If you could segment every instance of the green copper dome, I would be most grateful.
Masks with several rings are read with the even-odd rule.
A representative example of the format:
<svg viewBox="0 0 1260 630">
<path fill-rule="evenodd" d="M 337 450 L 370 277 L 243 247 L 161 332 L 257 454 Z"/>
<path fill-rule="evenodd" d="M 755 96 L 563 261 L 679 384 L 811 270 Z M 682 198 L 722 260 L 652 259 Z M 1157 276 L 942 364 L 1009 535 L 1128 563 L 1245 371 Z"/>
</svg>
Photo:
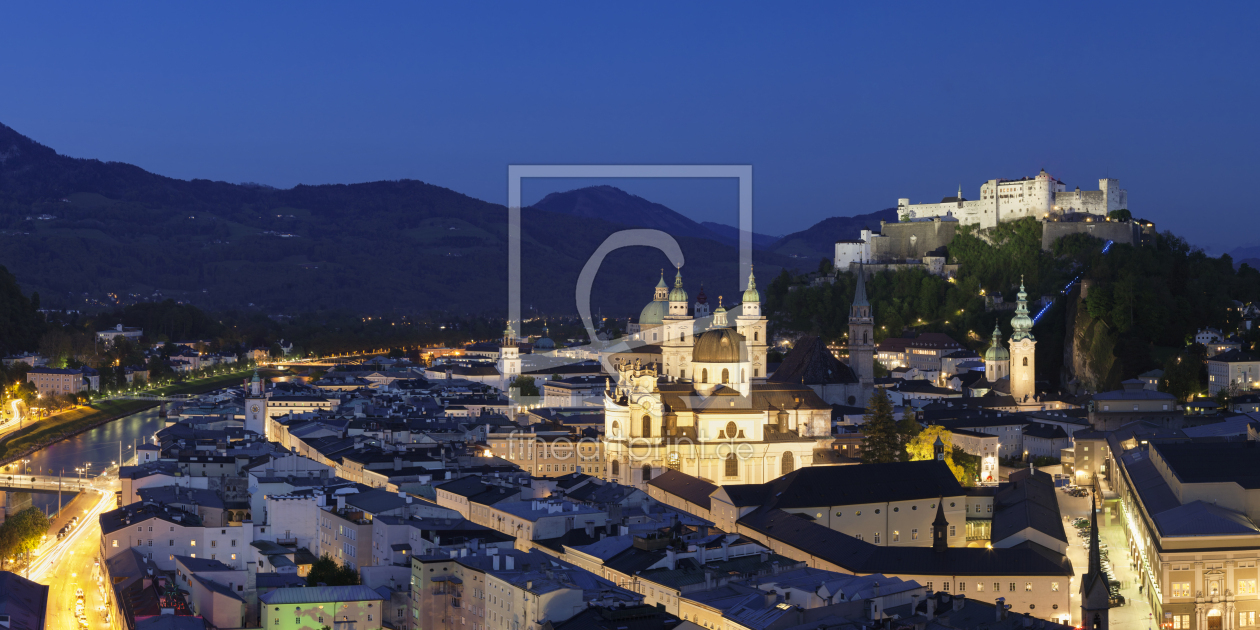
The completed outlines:
<svg viewBox="0 0 1260 630">
<path fill-rule="evenodd" d="M 1010 357 L 1009 352 L 1002 344 L 1001 339 L 1001 335 L 999 327 L 995 324 L 991 345 L 985 352 L 984 357 L 984 362 L 994 362 L 1009 361 Z"/>
<path fill-rule="evenodd" d="M 756 289 L 755 281 L 755 277 L 750 266 L 750 273 L 747 288 L 743 294 L 743 303 L 753 303 L 760 302 L 760 298 L 759 293 Z"/>
<path fill-rule="evenodd" d="M 673 302 L 688 302 L 688 296 L 685 290 L 684 291 L 680 270 L 678 270 L 674 283 L 674 288 L 668 293 L 668 301 Z"/>
<path fill-rule="evenodd" d="M 641 312 L 638 321 L 641 328 L 661 325 L 665 316 L 668 314 L 668 303 L 661 300 L 654 300 L 644 307 Z"/>
</svg>

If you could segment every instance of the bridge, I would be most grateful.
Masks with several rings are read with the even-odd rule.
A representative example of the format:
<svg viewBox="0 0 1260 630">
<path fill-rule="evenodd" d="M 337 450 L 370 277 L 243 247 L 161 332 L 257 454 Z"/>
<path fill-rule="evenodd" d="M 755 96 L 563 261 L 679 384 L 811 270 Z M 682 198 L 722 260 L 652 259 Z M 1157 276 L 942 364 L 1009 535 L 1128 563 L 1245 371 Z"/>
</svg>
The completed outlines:
<svg viewBox="0 0 1260 630">
<path fill-rule="evenodd" d="M 119 394 L 108 397 L 112 400 L 124 399 L 131 400 L 139 400 L 157 402 L 187 402 L 199 398 L 205 394 L 173 394 L 165 395 L 147 392 L 137 392 L 135 393 Z"/>
<path fill-rule="evenodd" d="M 21 492 L 54 493 L 59 491 L 76 492 L 98 487 L 98 477 L 87 477 L 80 479 L 77 475 L 61 477 L 45 475 L 18 475 L 0 474 L 0 491 Z"/>
</svg>

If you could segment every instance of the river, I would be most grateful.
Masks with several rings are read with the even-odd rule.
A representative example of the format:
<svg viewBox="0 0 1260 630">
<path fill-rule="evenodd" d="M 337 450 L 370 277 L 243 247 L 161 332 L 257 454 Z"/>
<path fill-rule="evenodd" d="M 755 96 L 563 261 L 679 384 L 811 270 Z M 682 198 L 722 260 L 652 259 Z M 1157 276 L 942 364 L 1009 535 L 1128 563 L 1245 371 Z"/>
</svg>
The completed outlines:
<svg viewBox="0 0 1260 630">
<path fill-rule="evenodd" d="M 59 470 L 68 477 L 77 477 L 76 468 L 87 466 L 87 474 L 98 475 L 106 468 L 118 461 L 120 442 L 124 461 L 134 457 L 134 446 L 151 438 L 154 433 L 165 426 L 165 419 L 158 416 L 159 408 L 150 409 L 124 417 L 65 440 L 50 445 L 28 456 L 28 470 L 35 474 L 56 474 Z M 58 494 L 32 493 L 32 504 L 51 514 L 58 509 Z M 66 505 L 76 494 L 67 491 L 61 498 L 61 502 Z M 18 462 L 8 466 L 11 472 L 21 471 L 22 463 Z"/>
</svg>

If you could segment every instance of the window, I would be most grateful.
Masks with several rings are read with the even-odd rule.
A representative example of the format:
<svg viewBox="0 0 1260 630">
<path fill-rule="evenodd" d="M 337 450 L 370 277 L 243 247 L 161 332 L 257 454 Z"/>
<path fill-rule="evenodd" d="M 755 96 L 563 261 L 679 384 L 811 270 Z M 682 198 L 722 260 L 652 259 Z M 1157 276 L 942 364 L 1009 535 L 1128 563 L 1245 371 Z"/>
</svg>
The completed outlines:
<svg viewBox="0 0 1260 630">
<path fill-rule="evenodd" d="M 998 593 L 996 592 L 1000 592 L 1000 582 L 996 582 L 994 583 L 993 584 L 993 592 Z"/>
<path fill-rule="evenodd" d="M 648 415 L 644 415 L 642 418 L 642 437 L 651 437 L 652 432 L 651 421 L 651 417 Z"/>
<path fill-rule="evenodd" d="M 116 548 L 118 547 L 118 543 L 117 539 L 113 539 L 115 540 L 112 540 L 112 547 Z"/>
<path fill-rule="evenodd" d="M 217 546 L 217 541 L 213 540 L 211 542 L 211 546 L 212 548 L 216 548 Z"/>
<path fill-rule="evenodd" d="M 1190 583 L 1186 582 L 1176 582 L 1171 585 L 1172 586 L 1171 597 L 1188 597 L 1191 595 L 1190 590 Z"/>
<path fill-rule="evenodd" d="M 1188 615 L 1172 615 L 1173 625 L 1173 630 L 1190 630 L 1190 616 Z"/>
<path fill-rule="evenodd" d="M 721 374 L 721 384 L 725 384 L 729 383 L 729 370 L 724 368 Z"/>
<path fill-rule="evenodd" d="M 949 582 L 947 581 L 942 583 L 942 591 L 945 592 L 949 592 Z"/>
<path fill-rule="evenodd" d="M 898 530 L 894 530 L 893 535 L 893 542 L 899 542 L 899 532 Z"/>
<path fill-rule="evenodd" d="M 918 540 L 919 534 L 919 529 L 915 528 L 911 530 L 911 540 Z"/>
<path fill-rule="evenodd" d="M 926 582 L 925 587 L 928 591 L 932 591 L 933 589 L 933 583 L 931 582 Z"/>
<path fill-rule="evenodd" d="M 730 453 L 726 458 L 725 463 L 725 477 L 739 477 L 739 466 L 737 457 L 734 453 Z"/>
<path fill-rule="evenodd" d="M 708 373 L 707 368 L 703 368 L 702 371 L 701 383 L 707 383 L 708 381 Z"/>
<path fill-rule="evenodd" d="M 194 540 L 190 540 L 190 546 L 196 546 L 196 541 Z"/>
<path fill-rule="evenodd" d="M 1013 592 L 1015 591 L 1016 583 L 1014 582 L 1010 582 L 1009 585 L 1009 592 Z"/>
<path fill-rule="evenodd" d="M 170 543 L 167 545 L 173 547 L 174 543 L 173 539 L 171 539 L 168 542 Z"/>
<path fill-rule="evenodd" d="M 873 540 L 874 544 L 880 544 L 881 539 L 880 538 L 880 534 L 881 533 L 877 532 L 873 534 Z"/>
<path fill-rule="evenodd" d="M 611 463 L 611 474 L 615 476 L 619 475 L 619 461 L 615 459 Z M 614 426 L 616 424 L 614 421 Z"/>
<path fill-rule="evenodd" d="M 1032 590 L 1032 582 L 1026 582 L 1025 587 L 1025 591 L 1028 592 Z"/>
<path fill-rule="evenodd" d="M 147 541 L 147 546 L 151 547 L 153 546 L 153 542 L 151 539 Z"/>
<path fill-rule="evenodd" d="M 1058 592 L 1059 590 L 1059 583 L 1057 582 L 1051 582 L 1051 591 L 1054 592 Z"/>
<path fill-rule="evenodd" d="M 1255 626 L 1255 611 L 1240 611 L 1239 616 L 1239 626 Z"/>
<path fill-rule="evenodd" d="M 958 584 L 958 591 L 961 592 L 965 591 L 965 582 L 960 580 Z"/>
<path fill-rule="evenodd" d="M 863 534 L 859 534 L 856 534 L 856 538 L 860 541 L 864 540 L 864 538 Z"/>
<path fill-rule="evenodd" d="M 977 591 L 980 592 L 984 592 L 984 583 L 980 582 L 982 583 L 977 583 Z"/>
<path fill-rule="evenodd" d="M 954 525 L 950 525 L 949 528 L 949 536 L 952 537 L 956 536 L 956 526 Z"/>
<path fill-rule="evenodd" d="M 786 475 L 794 471 L 794 455 L 789 451 L 783 454 L 781 465 L 781 475 Z"/>
<path fill-rule="evenodd" d="M 614 420 L 611 426 L 611 431 L 614 437 L 619 437 L 619 421 Z"/>
<path fill-rule="evenodd" d="M 1256 579 L 1246 579 L 1244 580 L 1238 580 L 1238 588 L 1236 594 L 1239 595 L 1256 595 Z"/>
</svg>

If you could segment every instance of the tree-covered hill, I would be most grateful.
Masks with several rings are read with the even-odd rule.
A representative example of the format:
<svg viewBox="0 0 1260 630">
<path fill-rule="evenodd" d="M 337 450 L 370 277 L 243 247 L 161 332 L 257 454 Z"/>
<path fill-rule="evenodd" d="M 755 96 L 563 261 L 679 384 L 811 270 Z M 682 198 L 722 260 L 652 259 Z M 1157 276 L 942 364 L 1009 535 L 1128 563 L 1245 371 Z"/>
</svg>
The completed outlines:
<svg viewBox="0 0 1260 630">
<path fill-rule="evenodd" d="M 62 156 L 0 124 L 0 259 L 28 290 L 39 291 L 46 306 L 58 308 L 100 308 L 142 299 L 174 298 L 215 310 L 252 307 L 273 313 L 348 309 L 363 313 L 392 312 L 505 313 L 507 291 L 507 208 L 416 180 L 294 187 L 287 189 L 163 177 L 131 165 Z M 523 301 L 528 312 L 575 315 L 574 292 L 577 275 L 591 253 L 609 235 L 624 227 L 592 216 L 575 217 L 528 207 L 522 214 Z M 650 297 L 660 268 L 670 266 L 663 253 L 635 248 L 615 252 L 602 266 L 592 303 L 606 315 L 634 315 Z M 681 231 L 678 239 L 688 260 L 684 273 L 692 287 L 702 282 L 715 294 L 737 290 L 737 249 Z M 773 274 L 791 258 L 759 252 L 758 266 Z"/>
</svg>

